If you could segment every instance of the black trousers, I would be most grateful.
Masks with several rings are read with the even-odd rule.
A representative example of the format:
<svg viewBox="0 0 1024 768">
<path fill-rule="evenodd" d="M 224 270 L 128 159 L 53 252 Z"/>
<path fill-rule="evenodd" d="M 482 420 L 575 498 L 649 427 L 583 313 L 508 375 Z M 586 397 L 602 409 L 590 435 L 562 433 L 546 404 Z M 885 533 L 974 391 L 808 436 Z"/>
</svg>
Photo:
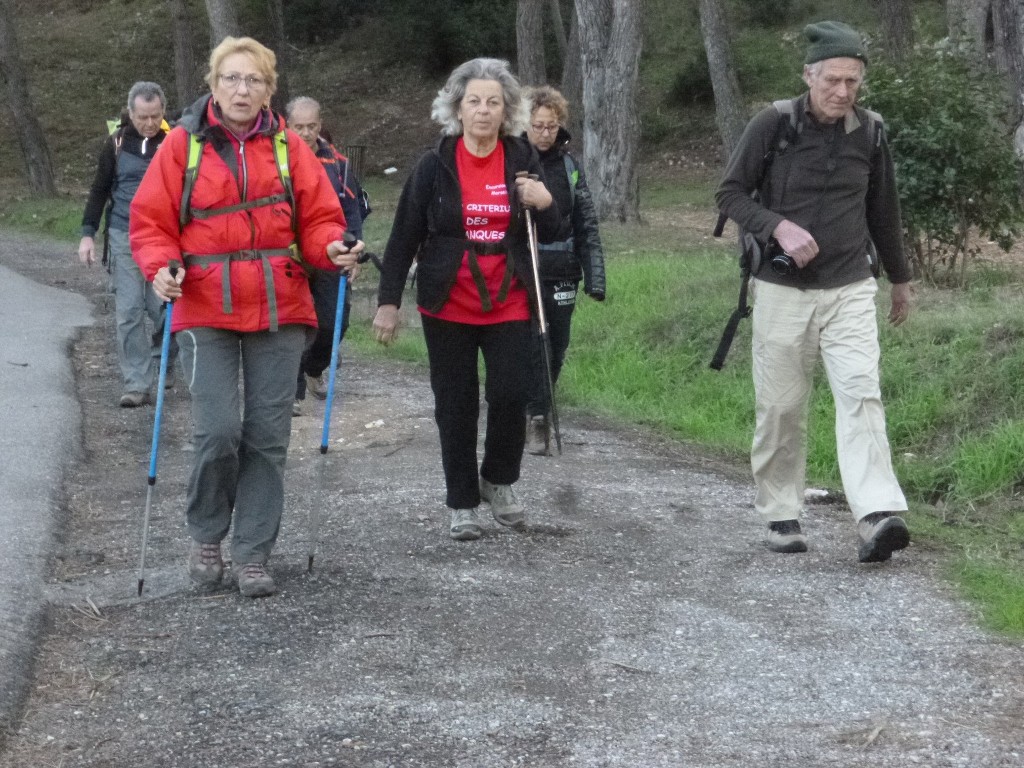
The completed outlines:
<svg viewBox="0 0 1024 768">
<path fill-rule="evenodd" d="M 570 341 L 572 316 L 575 308 L 579 282 L 569 279 L 541 283 L 542 300 L 547 323 L 551 354 L 552 384 L 557 383 Z M 547 415 L 550 410 L 550 402 L 543 356 L 543 346 L 539 334 L 535 333 L 533 345 L 533 377 L 529 404 L 527 410 L 529 416 Z"/>
<path fill-rule="evenodd" d="M 479 477 L 501 486 L 518 481 L 525 440 L 525 411 L 530 388 L 532 343 L 529 320 L 483 325 L 457 323 L 421 316 L 429 360 L 431 384 L 435 401 L 435 419 L 438 426 L 446 486 L 446 506 L 455 509 L 475 508 L 480 504 Z M 483 460 L 478 471 L 477 462 L 478 423 L 480 410 L 478 360 L 482 352 L 485 372 L 484 393 L 487 405 Z"/>
<path fill-rule="evenodd" d="M 318 327 L 312 343 L 303 353 L 297 380 L 296 400 L 305 399 L 306 389 L 304 374 L 316 378 L 330 365 L 335 318 L 340 279 L 340 274 L 316 270 L 310 280 L 310 285 L 317 317 Z M 342 339 L 348 327 L 351 307 L 351 294 L 347 289 L 343 308 L 342 329 Z"/>
</svg>

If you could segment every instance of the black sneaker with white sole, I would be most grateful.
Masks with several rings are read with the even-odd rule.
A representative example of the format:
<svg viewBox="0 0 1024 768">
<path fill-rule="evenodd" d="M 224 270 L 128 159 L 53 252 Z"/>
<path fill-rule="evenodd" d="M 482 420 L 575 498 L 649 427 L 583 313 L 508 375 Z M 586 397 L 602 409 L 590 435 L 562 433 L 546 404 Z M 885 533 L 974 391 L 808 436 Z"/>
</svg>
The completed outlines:
<svg viewBox="0 0 1024 768">
<path fill-rule="evenodd" d="M 875 512 L 867 515 L 858 521 L 858 533 L 862 542 L 859 549 L 858 557 L 860 562 L 867 563 L 888 561 L 894 552 L 906 548 L 910 542 L 910 534 L 905 521 L 894 512 Z"/>
</svg>

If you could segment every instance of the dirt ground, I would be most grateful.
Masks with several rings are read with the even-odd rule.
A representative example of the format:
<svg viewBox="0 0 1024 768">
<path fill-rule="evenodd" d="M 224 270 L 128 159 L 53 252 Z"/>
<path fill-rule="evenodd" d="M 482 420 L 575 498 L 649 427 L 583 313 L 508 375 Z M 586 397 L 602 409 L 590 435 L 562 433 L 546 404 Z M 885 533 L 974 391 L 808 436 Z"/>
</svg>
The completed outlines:
<svg viewBox="0 0 1024 768">
<path fill-rule="evenodd" d="M 420 369 L 345 355 L 327 455 L 318 452 L 324 404 L 307 400 L 307 415 L 294 419 L 284 525 L 271 566 L 282 592 L 268 600 L 246 600 L 228 587 L 209 595 L 192 590 L 184 575 L 183 493 L 190 466 L 188 395 L 180 379 L 166 399 L 143 599 L 135 598 L 153 409 L 119 409 L 110 309 L 99 274 L 69 267 L 69 246 L 3 236 L 4 263 L 28 276 L 83 292 L 94 301 L 98 319 L 72 350 L 83 417 L 81 460 L 64 480 L 63 528 L 51 561 L 49 621 L 19 725 L 5 739 L 0 768 L 35 766 L 359 766 L 560 767 L 753 766 L 1018 766 L 1024 758 L 1024 648 L 978 630 L 974 614 L 940 579 L 937 555 L 916 544 L 884 566 L 859 566 L 850 513 L 839 505 L 812 505 L 806 518 L 812 551 L 784 557 L 765 551 L 745 467 L 722 466 L 681 445 L 574 410 L 563 412 L 564 456 L 525 458 L 519 491 L 531 514 L 525 534 L 489 526 L 478 543 L 450 541 L 429 385 Z M 306 572 L 315 509 L 325 512 L 313 575 Z"/>
</svg>

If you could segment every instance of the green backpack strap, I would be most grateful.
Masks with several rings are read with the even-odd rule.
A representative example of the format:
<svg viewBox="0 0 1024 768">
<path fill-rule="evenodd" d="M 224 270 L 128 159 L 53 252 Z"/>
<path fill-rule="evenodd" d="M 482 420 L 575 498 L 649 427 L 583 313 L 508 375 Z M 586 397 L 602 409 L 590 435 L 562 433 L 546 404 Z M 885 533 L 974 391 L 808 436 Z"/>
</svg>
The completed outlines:
<svg viewBox="0 0 1024 768">
<path fill-rule="evenodd" d="M 212 215 L 253 208 L 287 199 L 291 209 L 291 230 L 297 235 L 297 211 L 289 163 L 288 138 L 283 128 L 275 134 L 272 142 L 274 151 L 275 163 L 285 193 L 242 203 L 238 205 L 206 210 L 199 212 L 191 210 L 190 201 L 198 174 L 203 151 L 204 140 L 195 134 L 189 134 L 189 144 L 179 216 L 179 226 L 181 230 L 193 218 L 208 218 Z"/>
<path fill-rule="evenodd" d="M 562 156 L 571 192 L 570 211 L 568 213 L 570 216 L 575 205 L 576 193 L 576 188 L 579 182 L 579 171 L 574 160 L 568 152 L 563 152 Z"/>
<path fill-rule="evenodd" d="M 283 128 L 274 135 L 273 144 L 276 163 L 280 179 L 291 208 L 291 228 L 297 239 L 297 208 L 295 202 L 294 190 L 290 173 L 288 142 L 287 133 Z"/>
<path fill-rule="evenodd" d="M 189 133 L 189 140 L 188 151 L 179 216 L 179 228 L 183 230 L 186 225 L 191 219 L 190 200 L 198 174 L 199 166 L 203 151 L 203 141 L 195 134 Z"/>
</svg>

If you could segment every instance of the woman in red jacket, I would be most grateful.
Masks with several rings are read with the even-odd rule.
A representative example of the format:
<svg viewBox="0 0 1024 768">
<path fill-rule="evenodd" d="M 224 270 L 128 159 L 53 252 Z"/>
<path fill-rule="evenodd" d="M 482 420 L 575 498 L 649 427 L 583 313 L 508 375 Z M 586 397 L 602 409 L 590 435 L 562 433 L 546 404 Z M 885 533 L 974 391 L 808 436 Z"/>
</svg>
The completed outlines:
<svg viewBox="0 0 1024 768">
<path fill-rule="evenodd" d="M 188 558 L 189 576 L 204 587 L 220 584 L 224 569 L 220 543 L 234 521 L 231 557 L 241 593 L 253 597 L 269 595 L 277 589 L 265 566 L 277 537 L 283 508 L 283 482 L 296 373 L 307 336 L 315 331 L 317 321 L 303 262 L 322 269 L 351 269 L 363 244 L 348 249 L 341 243 L 346 224 L 338 199 L 313 152 L 268 107 L 276 86 L 276 55 L 253 39 L 227 37 L 213 50 L 206 79 L 212 92 L 190 106 L 153 160 L 131 206 L 130 233 L 133 256 L 161 299 L 175 302 L 172 329 L 176 333 L 192 398 L 196 462 L 188 485 L 187 522 L 192 541 Z M 244 377 L 244 402 L 240 408 L 239 369 Z"/>
</svg>

